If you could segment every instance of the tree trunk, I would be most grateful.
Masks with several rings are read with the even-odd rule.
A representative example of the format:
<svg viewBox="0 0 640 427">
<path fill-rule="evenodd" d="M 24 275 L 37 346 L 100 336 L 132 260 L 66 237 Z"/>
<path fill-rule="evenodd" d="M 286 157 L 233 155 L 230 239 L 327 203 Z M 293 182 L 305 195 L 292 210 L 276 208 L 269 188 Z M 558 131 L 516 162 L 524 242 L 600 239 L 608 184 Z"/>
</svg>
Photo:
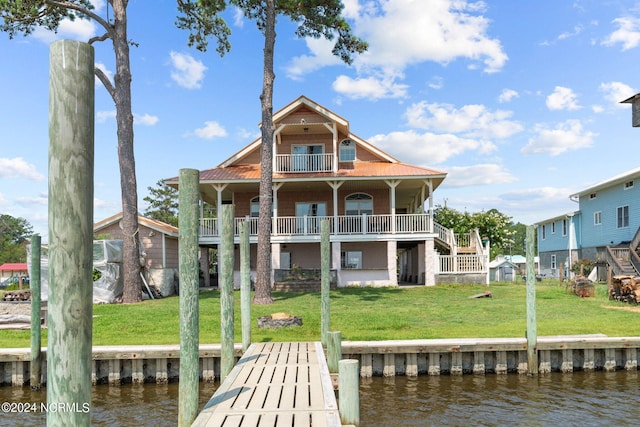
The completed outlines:
<svg viewBox="0 0 640 427">
<path fill-rule="evenodd" d="M 270 243 L 272 212 L 272 170 L 273 148 L 273 86 L 275 78 L 274 69 L 275 21 L 276 13 L 274 0 L 266 0 L 266 9 L 263 89 L 260 97 L 261 103 L 262 133 L 261 156 L 261 173 L 259 199 L 258 237 L 257 260 L 257 270 L 254 300 L 254 304 L 273 304 L 271 293 L 271 241 Z"/>
<path fill-rule="evenodd" d="M 131 78 L 126 10 L 127 0 L 115 0 L 112 2 L 114 17 L 113 23 L 115 35 L 112 39 L 116 58 L 116 73 L 114 77 L 115 86 L 114 99 L 116 110 L 117 132 L 123 219 L 122 223 L 123 237 L 123 278 L 124 284 L 123 303 L 135 303 L 141 301 L 140 252 L 139 228 L 138 227 L 137 184 L 135 168 L 134 149 L 133 117 L 131 109 Z"/>
</svg>

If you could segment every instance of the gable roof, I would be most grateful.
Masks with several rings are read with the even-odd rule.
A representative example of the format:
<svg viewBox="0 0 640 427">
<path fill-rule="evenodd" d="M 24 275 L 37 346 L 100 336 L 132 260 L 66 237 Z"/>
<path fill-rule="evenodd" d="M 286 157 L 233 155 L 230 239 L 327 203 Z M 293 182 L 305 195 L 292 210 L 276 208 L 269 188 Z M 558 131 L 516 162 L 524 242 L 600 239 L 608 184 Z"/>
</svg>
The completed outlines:
<svg viewBox="0 0 640 427">
<path fill-rule="evenodd" d="M 27 263 L 7 263 L 0 265 L 0 271 L 5 271 L 3 272 L 11 271 L 9 272 L 18 271 L 26 271 L 28 270 L 27 265 Z"/>
<path fill-rule="evenodd" d="M 172 237 L 178 237 L 179 232 L 178 228 L 166 223 L 139 215 L 138 218 L 138 223 L 159 232 Z M 93 229 L 94 233 L 103 229 L 121 220 L 123 216 L 122 212 L 121 212 L 95 223 Z"/>
<path fill-rule="evenodd" d="M 580 191 L 569 196 L 571 200 L 577 200 L 581 197 L 592 193 L 601 190 L 626 182 L 633 179 L 640 178 L 640 167 L 622 173 L 613 177 L 592 185 Z"/>
</svg>

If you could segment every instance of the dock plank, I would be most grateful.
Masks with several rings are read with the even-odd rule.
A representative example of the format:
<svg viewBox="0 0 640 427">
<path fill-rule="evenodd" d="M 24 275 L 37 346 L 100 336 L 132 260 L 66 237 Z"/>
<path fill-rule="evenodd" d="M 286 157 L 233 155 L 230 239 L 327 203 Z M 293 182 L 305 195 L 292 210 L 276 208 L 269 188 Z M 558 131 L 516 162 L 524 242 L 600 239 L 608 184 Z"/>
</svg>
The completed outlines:
<svg viewBox="0 0 640 427">
<path fill-rule="evenodd" d="M 193 423 L 193 427 L 231 425 L 242 427 L 312 426 L 317 427 L 336 427 L 341 426 L 334 392 L 321 343 L 256 343 L 251 345 Z"/>
</svg>

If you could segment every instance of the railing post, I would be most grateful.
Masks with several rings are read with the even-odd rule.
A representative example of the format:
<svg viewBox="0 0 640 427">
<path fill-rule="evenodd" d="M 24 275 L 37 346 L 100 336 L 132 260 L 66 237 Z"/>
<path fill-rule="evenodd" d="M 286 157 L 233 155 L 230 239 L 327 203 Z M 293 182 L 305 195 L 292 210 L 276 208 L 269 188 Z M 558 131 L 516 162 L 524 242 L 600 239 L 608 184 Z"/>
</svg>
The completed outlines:
<svg viewBox="0 0 640 427">
<path fill-rule="evenodd" d="M 362 230 L 362 234 L 367 234 L 367 215 L 368 214 L 364 213 L 362 215 L 362 222 L 361 226 Z"/>
<path fill-rule="evenodd" d="M 221 254 L 220 258 L 222 263 L 219 284 L 221 309 L 220 313 L 221 317 L 221 365 L 220 369 L 221 383 L 232 370 L 235 361 L 234 356 L 234 287 L 233 280 L 234 258 L 234 244 L 233 227 L 234 205 L 222 205 L 222 235 L 220 249 Z"/>
<path fill-rule="evenodd" d="M 328 333 L 327 348 L 328 359 L 327 362 L 330 373 L 338 373 L 339 369 L 339 362 L 342 358 L 341 339 L 341 331 L 332 331 Z"/>
</svg>

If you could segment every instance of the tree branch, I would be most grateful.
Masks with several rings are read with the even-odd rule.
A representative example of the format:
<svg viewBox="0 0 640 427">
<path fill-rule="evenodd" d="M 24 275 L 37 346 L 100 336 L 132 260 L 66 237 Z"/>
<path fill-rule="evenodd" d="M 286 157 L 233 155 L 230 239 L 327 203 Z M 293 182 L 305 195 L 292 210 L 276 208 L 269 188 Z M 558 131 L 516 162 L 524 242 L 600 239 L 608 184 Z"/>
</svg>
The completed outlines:
<svg viewBox="0 0 640 427">
<path fill-rule="evenodd" d="M 115 89 L 111 82 L 107 76 L 103 71 L 103 70 L 97 67 L 94 67 L 94 73 L 102 83 L 107 91 L 114 100 L 115 100 Z"/>
<path fill-rule="evenodd" d="M 97 37 L 92 37 L 92 38 L 88 40 L 88 44 L 92 44 L 96 42 L 101 42 L 111 38 L 109 31 L 101 36 Z"/>
<path fill-rule="evenodd" d="M 110 35 L 113 30 L 113 26 L 107 21 L 87 8 L 81 6 L 65 0 L 45 0 L 45 3 L 49 5 L 75 11 L 81 14 L 85 15 L 89 18 L 94 20 L 104 28 Z"/>
</svg>

